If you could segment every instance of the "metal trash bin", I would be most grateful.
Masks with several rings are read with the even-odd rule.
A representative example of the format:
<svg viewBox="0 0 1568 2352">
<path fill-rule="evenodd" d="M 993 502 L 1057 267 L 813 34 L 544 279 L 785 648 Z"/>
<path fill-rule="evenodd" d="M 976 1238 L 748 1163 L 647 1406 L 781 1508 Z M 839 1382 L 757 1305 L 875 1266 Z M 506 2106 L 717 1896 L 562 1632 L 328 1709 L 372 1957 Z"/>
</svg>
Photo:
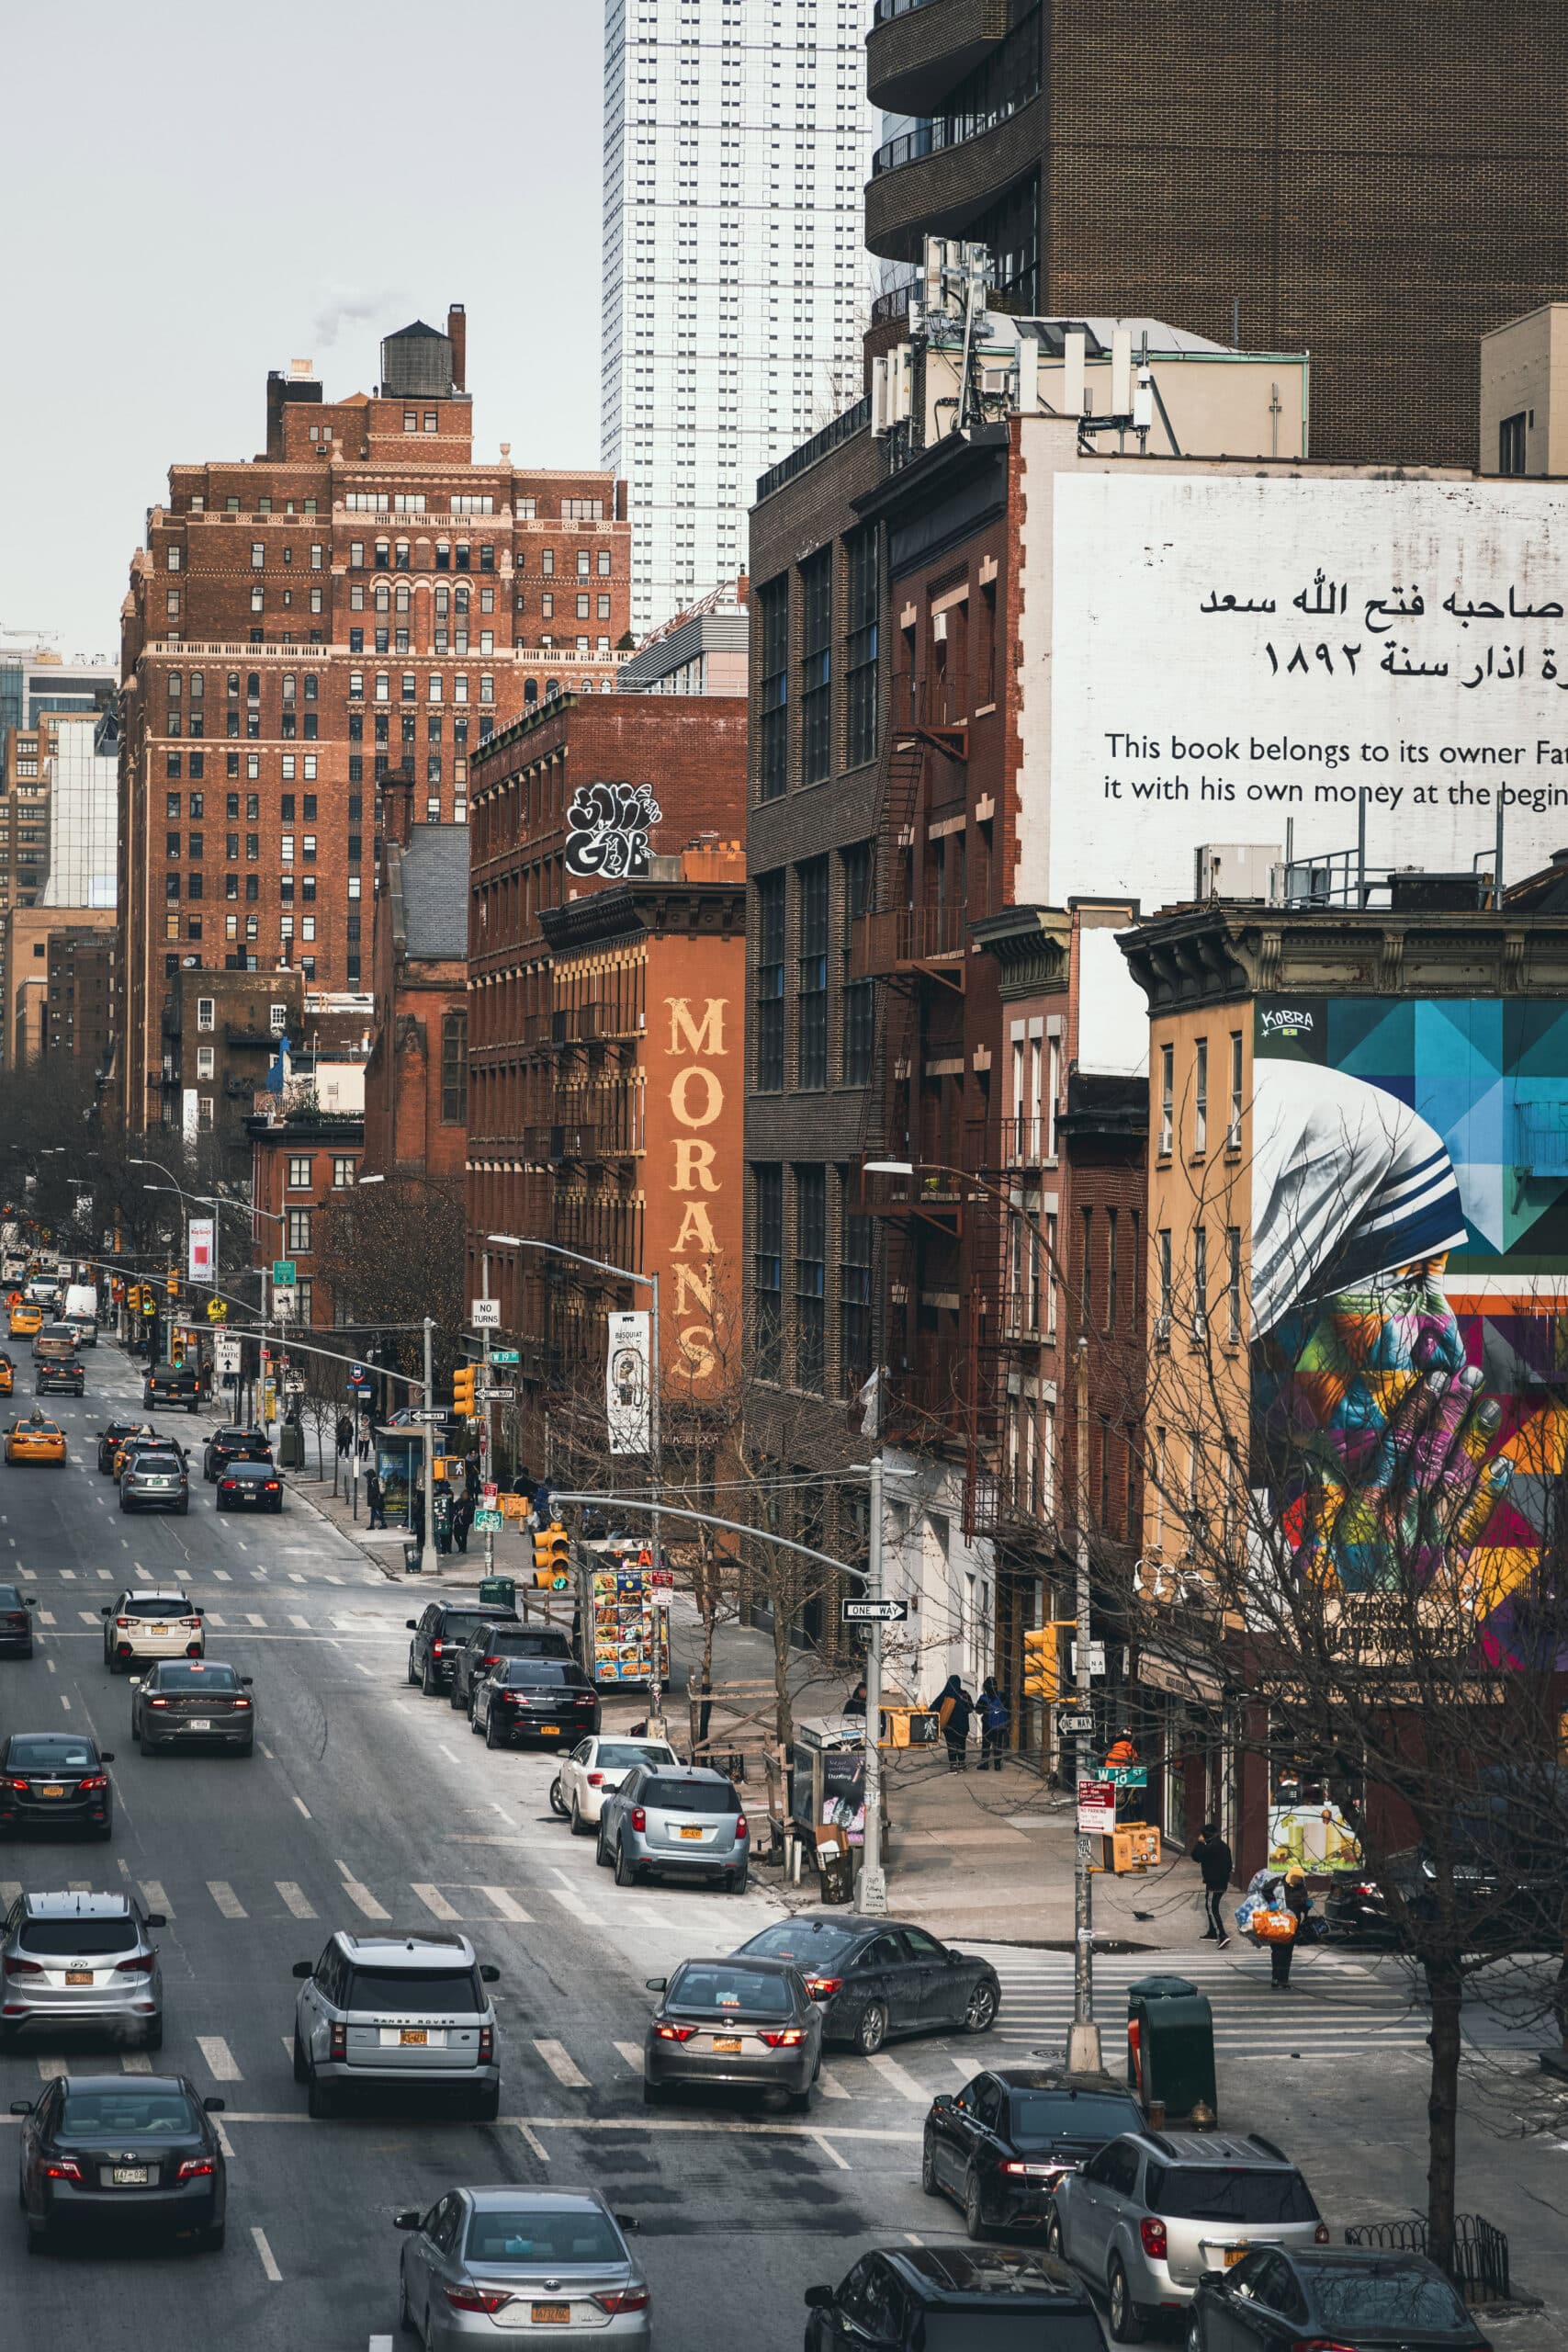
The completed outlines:
<svg viewBox="0 0 1568 2352">
<path fill-rule="evenodd" d="M 498 1605 L 514 1609 L 516 1602 L 516 1587 L 514 1578 L 508 1576 L 490 1576 L 480 1579 L 478 1594 L 479 1603 Z"/>
<path fill-rule="evenodd" d="M 302 1468 L 304 1462 L 304 1431 L 295 1424 L 285 1423 L 279 1433 L 278 1458 L 280 1466 L 287 1468 Z"/>
<path fill-rule="evenodd" d="M 825 1905 L 849 1904 L 853 1897 L 854 1858 L 851 1849 L 819 1841 L 816 1849 L 822 1899 Z"/>
<path fill-rule="evenodd" d="M 419 1540 L 404 1542 L 403 1548 L 405 1574 L 416 1575 L 421 1572 L 423 1546 Z"/>
<path fill-rule="evenodd" d="M 1185 2121 L 1196 2128 L 1213 2128 L 1218 2115 L 1213 2017 L 1208 1997 L 1188 1980 L 1176 1975 L 1156 1974 L 1135 1981 L 1128 1986 L 1128 2081 L 1146 2111 L 1159 2105 L 1168 2122 Z"/>
</svg>

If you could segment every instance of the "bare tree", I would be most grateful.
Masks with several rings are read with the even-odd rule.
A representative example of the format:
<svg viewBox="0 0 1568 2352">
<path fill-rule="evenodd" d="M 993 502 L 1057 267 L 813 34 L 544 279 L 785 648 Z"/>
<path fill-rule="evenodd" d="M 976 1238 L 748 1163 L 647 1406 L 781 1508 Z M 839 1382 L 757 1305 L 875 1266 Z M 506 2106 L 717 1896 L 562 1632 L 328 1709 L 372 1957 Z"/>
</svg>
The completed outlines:
<svg viewBox="0 0 1568 2352">
<path fill-rule="evenodd" d="M 398 1331 L 392 1327 L 416 1325 L 428 1314 L 436 1325 L 437 1370 L 448 1374 L 459 1351 L 457 1336 L 465 1324 L 465 1216 L 460 1185 L 390 1174 L 384 1182 L 337 1192 L 320 1216 L 316 1252 L 319 1277 L 330 1291 L 340 1323 L 357 1331 L 387 1330 L 382 1360 L 400 1370 L 419 1374 L 423 1345 L 418 1329 Z"/>
</svg>

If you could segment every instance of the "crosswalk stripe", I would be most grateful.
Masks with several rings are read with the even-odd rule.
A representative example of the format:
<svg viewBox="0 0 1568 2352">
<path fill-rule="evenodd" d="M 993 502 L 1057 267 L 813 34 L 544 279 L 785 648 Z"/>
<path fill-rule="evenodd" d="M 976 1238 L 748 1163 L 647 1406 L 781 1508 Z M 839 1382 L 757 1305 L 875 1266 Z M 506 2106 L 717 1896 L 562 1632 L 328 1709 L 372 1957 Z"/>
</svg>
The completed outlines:
<svg viewBox="0 0 1568 2352">
<path fill-rule="evenodd" d="M 930 2104 L 930 2094 L 897 2062 L 884 2053 L 877 2053 L 870 2057 L 869 2063 L 887 2083 L 906 2099 L 925 2106 Z"/>
<path fill-rule="evenodd" d="M 291 1613 L 289 1617 L 289 1623 L 297 1629 L 309 1630 L 309 1620 L 302 1615 Z"/>
<path fill-rule="evenodd" d="M 831 2069 L 823 2064 L 818 2076 L 818 2087 L 826 2098 L 838 2099 L 850 2099 L 852 2095 Z"/>
<path fill-rule="evenodd" d="M 83 1610 L 78 1612 L 81 1619 L 85 1623 L 96 1627 L 99 1622 L 97 1612 L 93 1611 Z"/>
<path fill-rule="evenodd" d="M 550 1889 L 550 1893 L 553 1900 L 572 1916 L 589 1925 L 599 1925 L 598 1915 L 575 1893 L 565 1890 Z"/>
<path fill-rule="evenodd" d="M 254 1612 L 246 1612 L 246 1622 L 253 1626 L 265 1627 L 267 1621 L 264 1615 Z"/>
<path fill-rule="evenodd" d="M 121 2064 L 123 2071 L 129 2074 L 151 2074 L 152 2070 L 152 2057 L 145 2052 L 129 2052 L 122 2054 Z"/>
<path fill-rule="evenodd" d="M 161 1883 L 155 1880 L 138 1883 L 146 1909 L 159 1911 L 168 1919 L 172 1920 L 175 1916 L 174 1909 Z"/>
<path fill-rule="evenodd" d="M 301 1919 L 314 1919 L 319 1916 L 299 1885 L 293 1882 L 277 1881 L 274 1884 L 293 1917 Z"/>
<path fill-rule="evenodd" d="M 413 1883 L 412 1891 L 437 1920 L 451 1922 L 458 1920 L 461 1917 L 434 1885 Z"/>
<path fill-rule="evenodd" d="M 951 2054 L 951 2064 L 962 2081 L 967 2081 L 974 2071 L 972 2062 L 967 2059 Z"/>
<path fill-rule="evenodd" d="M 51 1626 L 55 1625 L 57 1622 L 54 1612 L 40 1608 L 38 1612 L 39 1621 L 40 1624 Z"/>
<path fill-rule="evenodd" d="M 74 1894 L 90 1894 L 93 1890 L 93 1883 L 89 1880 L 73 1880 L 67 1882 L 67 1892 Z"/>
<path fill-rule="evenodd" d="M 68 2074 L 69 2068 L 67 2059 L 56 2056 L 40 2056 L 36 2060 L 39 2075 L 46 2081 L 61 2078 Z"/>
<path fill-rule="evenodd" d="M 248 1917 L 245 1907 L 241 1904 L 230 1882 L 222 1880 L 207 1881 L 209 1890 L 220 1912 L 227 1918 L 240 1920 Z"/>
<path fill-rule="evenodd" d="M 532 1924 L 532 1916 L 502 1888 L 482 1885 L 478 1891 L 485 1896 L 502 1918 L 518 1924 Z"/>
<path fill-rule="evenodd" d="M 638 2046 L 626 2041 L 616 2041 L 614 2045 L 617 2052 L 628 2067 L 635 2072 L 641 2072 L 643 2064 L 643 2052 Z"/>
<path fill-rule="evenodd" d="M 344 1891 L 365 1917 L 374 1921 L 388 1922 L 391 1916 L 362 1883 L 345 1873 L 343 1880 Z"/>
<path fill-rule="evenodd" d="M 22 1891 L 21 1882 L 6 1881 L 0 1881 L 0 1901 L 7 1909 L 19 1896 Z"/>
<path fill-rule="evenodd" d="M 589 2087 L 588 2078 L 582 2074 L 561 2043 L 553 2038 L 535 2039 L 534 2047 L 558 2081 L 567 2087 Z"/>
<path fill-rule="evenodd" d="M 241 2072 L 233 2057 L 227 2041 L 223 2037 L 197 2035 L 197 2041 L 209 2072 L 217 2081 L 236 2081 L 242 2079 Z"/>
<path fill-rule="evenodd" d="M 216 1567 L 212 1572 L 216 1580 L 226 1582 L 231 1581 L 231 1573 Z"/>
<path fill-rule="evenodd" d="M 208 1609 L 205 1613 L 206 1622 L 209 1625 L 222 1628 L 226 1627 L 227 1620 L 220 1614 L 215 1611 Z"/>
</svg>

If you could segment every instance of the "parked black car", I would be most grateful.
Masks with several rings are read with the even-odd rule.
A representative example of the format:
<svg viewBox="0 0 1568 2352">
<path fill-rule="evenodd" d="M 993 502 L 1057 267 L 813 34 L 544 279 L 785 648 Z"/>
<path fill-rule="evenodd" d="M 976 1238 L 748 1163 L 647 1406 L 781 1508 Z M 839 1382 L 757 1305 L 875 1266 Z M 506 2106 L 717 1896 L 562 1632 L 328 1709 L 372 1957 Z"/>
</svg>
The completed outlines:
<svg viewBox="0 0 1568 2352">
<path fill-rule="evenodd" d="M 112 1751 L 100 1751 L 94 1738 L 85 1735 L 12 1733 L 0 1750 L 0 1832 L 10 1834 L 34 1828 L 53 1834 L 62 1827 L 81 1827 L 105 1841 L 112 1835 L 112 1792 L 106 1768 L 114 1760 Z"/>
<path fill-rule="evenodd" d="M 231 1461 L 222 1470 L 216 1482 L 215 1508 L 220 1511 L 235 1509 L 253 1509 L 280 1513 L 283 1508 L 283 1486 L 278 1473 L 270 1462 L 246 1460 Z"/>
<path fill-rule="evenodd" d="M 1289 2352 L 1293 2346 L 1324 2344 L 1337 2352 L 1490 2352 L 1489 2343 L 1438 2267 L 1420 2256 L 1350 2248 L 1314 2250 L 1263 2247 L 1246 2255 L 1233 2268 L 1205 2272 L 1190 2312 L 1189 2352 Z"/>
<path fill-rule="evenodd" d="M 847 1913 L 805 1913 L 764 1929 L 739 1951 L 791 1960 L 800 1970 L 814 1998 L 824 2007 L 825 2041 L 849 2043 L 864 2054 L 873 2054 L 889 2038 L 925 2031 L 987 2031 L 995 2022 L 1000 2007 L 1000 1984 L 991 1964 L 943 1945 L 917 1926 Z"/>
<path fill-rule="evenodd" d="M 941 2245 L 879 2249 L 862 2257 L 837 2288 L 822 2285 L 807 2288 L 806 2352 L 861 2352 L 873 2344 L 883 2352 L 1102 2352 L 1103 2340 L 1092 2300 L 1077 2277 L 1051 2256 L 1030 2249 Z"/>
<path fill-rule="evenodd" d="M 263 1430 L 231 1425 L 218 1428 L 205 1442 L 202 1458 L 202 1477 L 210 1484 L 234 1461 L 271 1464 L 273 1459 L 272 1448 Z"/>
<path fill-rule="evenodd" d="M 408 1683 L 420 1685 L 427 1697 L 449 1688 L 457 1650 L 477 1625 L 492 1623 L 513 1624 L 519 1623 L 515 1610 L 500 1605 L 434 1600 L 427 1605 L 419 1618 L 406 1621 L 412 1634 L 407 1668 Z"/>
<path fill-rule="evenodd" d="M 1454 1863 L 1454 1895 L 1462 1916 L 1462 1937 L 1467 1947 L 1480 1951 L 1546 1951 L 1558 1946 L 1564 1889 L 1563 1865 L 1561 1858 L 1537 1870 L 1506 1857 L 1472 1851 L 1459 1855 Z M 1325 1903 L 1325 1931 L 1340 1939 L 1393 1949 L 1405 1948 L 1410 1939 L 1398 1915 L 1402 1902 L 1414 1918 L 1435 1912 L 1440 1902 L 1437 1861 L 1424 1845 L 1390 1855 L 1377 1880 L 1346 1874 L 1330 1885 Z"/>
<path fill-rule="evenodd" d="M 179 2233 L 195 2233 L 209 2251 L 221 2248 L 225 2231 L 226 2176 L 221 2143 L 209 2117 L 225 2107 L 221 2098 L 202 2098 L 185 2076 L 128 2078 L 118 2074 L 62 2077 L 48 2085 L 36 2100 L 13 2100 L 10 2112 L 21 2116 L 19 2195 L 30 2253 L 39 2251 L 57 2232 L 130 2230 L 140 2237 L 150 2222 Z"/>
<path fill-rule="evenodd" d="M 1018 2065 L 983 2071 L 956 2093 L 937 2095 L 927 2116 L 923 2140 L 921 2182 L 926 2194 L 949 2196 L 962 2208 L 968 2237 L 979 2240 L 989 2227 L 1044 2229 L 1058 2182 L 1118 2134 L 1145 2128 L 1144 2111 L 1125 2084 L 1104 2073 L 1074 2076 L 1060 2068 Z"/>
<path fill-rule="evenodd" d="M 480 1677 L 475 1685 L 469 1728 L 493 1747 L 529 1738 L 567 1750 L 580 1738 L 598 1733 L 601 1709 L 593 1684 L 575 1662 L 532 1657 L 513 1657 L 502 1661 L 492 1673 Z"/>
<path fill-rule="evenodd" d="M 150 1408 L 161 1402 L 183 1406 L 193 1415 L 198 1410 L 199 1383 L 196 1366 L 189 1363 L 178 1366 L 169 1362 L 148 1366 L 144 1384 L 144 1404 Z"/>
<path fill-rule="evenodd" d="M 450 1703 L 455 1711 L 470 1709 L 474 1683 L 508 1657 L 532 1657 L 575 1663 L 570 1639 L 559 1627 L 502 1623 L 476 1625 L 456 1651 L 450 1684 Z"/>
<path fill-rule="evenodd" d="M 29 1658 L 33 1653 L 33 1622 L 27 1612 L 37 1604 L 33 1595 L 25 1593 L 14 1583 L 0 1584 L 0 1653 L 10 1653 Z"/>
</svg>

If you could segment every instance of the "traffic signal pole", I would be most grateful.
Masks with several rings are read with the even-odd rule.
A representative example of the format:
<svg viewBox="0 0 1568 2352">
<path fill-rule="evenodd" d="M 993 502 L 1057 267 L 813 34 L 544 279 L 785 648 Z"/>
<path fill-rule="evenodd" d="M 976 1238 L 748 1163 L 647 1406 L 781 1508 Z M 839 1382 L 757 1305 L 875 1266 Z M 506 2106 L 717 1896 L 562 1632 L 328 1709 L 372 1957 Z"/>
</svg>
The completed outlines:
<svg viewBox="0 0 1568 2352">
<path fill-rule="evenodd" d="M 1093 2013 L 1093 1894 L 1090 1836 L 1078 1826 L 1075 1831 L 1074 2020 L 1069 2032 L 1067 2064 L 1071 2072 L 1100 2072 L 1101 2062 L 1100 2035 Z M 1079 1718 L 1091 1716 L 1092 1690 L 1090 1672 L 1091 1586 L 1088 1535 L 1089 1467 L 1088 1462 L 1089 1403 L 1087 1340 L 1079 1338 L 1076 1378 L 1077 1460 L 1076 1465 L 1076 1697 Z M 1076 1741 L 1076 1779 L 1080 1783 L 1093 1776 L 1093 1735 L 1079 1733 Z"/>
<path fill-rule="evenodd" d="M 480 1465 L 480 1494 L 490 1480 L 493 1457 L 492 1405 L 491 1398 L 491 1330 L 487 1321 L 481 1331 L 481 1359 L 485 1395 L 481 1426 Z M 487 1527 L 484 1543 L 485 1572 L 487 1578 L 494 1573 L 494 1531 Z M 481 1252 L 481 1295 L 487 1302 L 490 1296 L 489 1279 L 489 1249 Z"/>
<path fill-rule="evenodd" d="M 423 1320 L 424 1417 L 422 1422 L 424 1472 L 421 1562 L 421 1573 L 434 1576 L 438 1571 L 434 1539 L 433 1465 L 434 1462 L 433 1382 L 433 1319 L 427 1316 Z"/>
</svg>

